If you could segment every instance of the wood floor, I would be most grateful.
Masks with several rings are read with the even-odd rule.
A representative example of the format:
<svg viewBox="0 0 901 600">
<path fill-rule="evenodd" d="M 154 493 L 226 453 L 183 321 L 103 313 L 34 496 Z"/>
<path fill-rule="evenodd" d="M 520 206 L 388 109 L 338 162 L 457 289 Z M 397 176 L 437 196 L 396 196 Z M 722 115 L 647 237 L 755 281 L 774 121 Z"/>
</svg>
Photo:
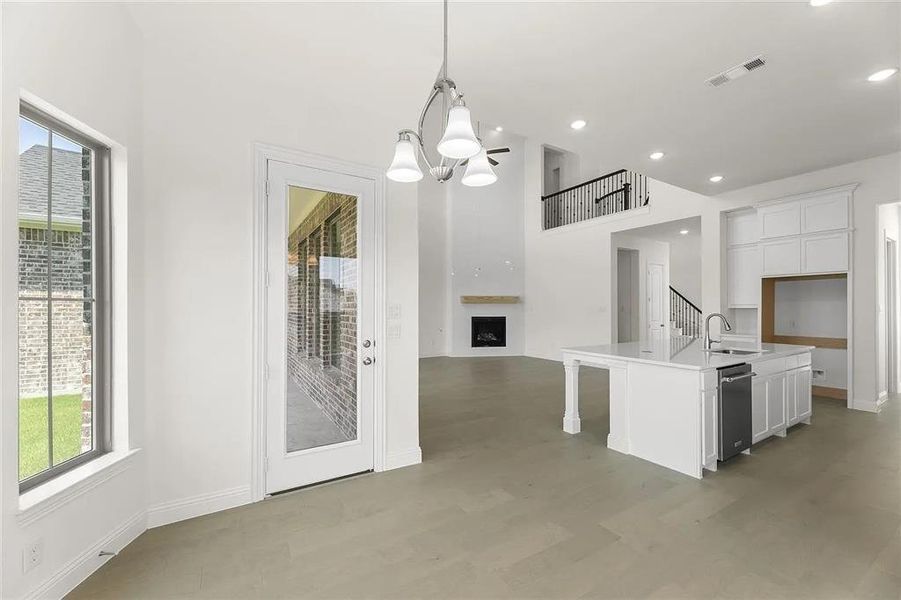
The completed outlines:
<svg viewBox="0 0 901 600">
<path fill-rule="evenodd" d="M 607 430 L 606 371 L 582 368 L 582 433 L 573 437 L 562 432 L 563 370 L 559 363 L 524 358 L 436 359 L 421 362 L 421 432 L 423 465 L 365 476 L 270 499 L 264 502 L 148 531 L 73 592 L 72 598 L 646 598 L 901 598 L 901 400 L 893 397 L 880 415 L 848 411 L 836 400 L 815 399 L 813 425 L 794 427 L 785 439 L 773 438 L 699 481 L 604 448 Z"/>
</svg>

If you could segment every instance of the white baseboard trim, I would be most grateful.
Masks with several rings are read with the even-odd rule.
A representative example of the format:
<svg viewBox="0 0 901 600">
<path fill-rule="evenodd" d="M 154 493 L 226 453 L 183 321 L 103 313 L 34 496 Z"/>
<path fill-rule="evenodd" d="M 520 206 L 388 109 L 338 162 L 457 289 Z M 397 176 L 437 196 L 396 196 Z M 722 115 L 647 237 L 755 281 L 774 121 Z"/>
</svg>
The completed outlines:
<svg viewBox="0 0 901 600">
<path fill-rule="evenodd" d="M 133 541 L 147 529 L 146 513 L 142 511 L 137 513 L 71 561 L 45 582 L 24 596 L 27 598 L 62 598 L 68 594 L 107 561 L 110 557 L 100 557 L 99 553 L 103 551 L 118 552 Z"/>
<path fill-rule="evenodd" d="M 876 403 L 877 405 L 877 411 L 881 409 L 882 405 L 888 400 L 888 392 L 887 390 L 880 393 Z"/>
<path fill-rule="evenodd" d="M 874 401 L 869 401 L 856 399 L 851 402 L 850 408 L 856 410 L 874 413 L 878 413 L 881 407 L 881 403 L 878 399 Z"/>
<path fill-rule="evenodd" d="M 418 445 L 417 447 L 397 452 L 388 453 L 385 458 L 383 471 L 391 470 L 422 463 L 422 456 L 421 449 Z"/>
<path fill-rule="evenodd" d="M 156 505 L 150 508 L 147 515 L 147 528 L 153 528 L 251 503 L 252 499 L 250 486 L 241 486 L 233 488 L 176 500 Z"/>
</svg>

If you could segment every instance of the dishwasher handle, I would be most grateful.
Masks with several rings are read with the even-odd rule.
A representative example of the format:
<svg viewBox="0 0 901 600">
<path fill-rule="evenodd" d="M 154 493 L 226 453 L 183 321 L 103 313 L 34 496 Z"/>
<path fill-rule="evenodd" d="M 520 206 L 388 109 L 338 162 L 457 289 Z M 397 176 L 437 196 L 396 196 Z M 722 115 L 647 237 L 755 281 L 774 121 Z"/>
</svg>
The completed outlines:
<svg viewBox="0 0 901 600">
<path fill-rule="evenodd" d="M 748 372 L 737 376 L 729 377 L 724 377 L 722 380 L 723 383 L 732 383 L 732 382 L 752 377 L 757 376 L 756 372 Z"/>
</svg>

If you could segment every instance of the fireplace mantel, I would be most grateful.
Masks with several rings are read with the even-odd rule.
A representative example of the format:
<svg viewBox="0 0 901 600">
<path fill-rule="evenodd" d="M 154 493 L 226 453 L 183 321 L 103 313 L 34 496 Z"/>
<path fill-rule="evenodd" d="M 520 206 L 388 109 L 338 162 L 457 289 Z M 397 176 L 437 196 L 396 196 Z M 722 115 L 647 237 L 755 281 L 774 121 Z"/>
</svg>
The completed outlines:
<svg viewBox="0 0 901 600">
<path fill-rule="evenodd" d="M 461 304 L 516 304 L 520 302 L 520 296 L 486 296 L 465 295 L 460 297 Z"/>
</svg>

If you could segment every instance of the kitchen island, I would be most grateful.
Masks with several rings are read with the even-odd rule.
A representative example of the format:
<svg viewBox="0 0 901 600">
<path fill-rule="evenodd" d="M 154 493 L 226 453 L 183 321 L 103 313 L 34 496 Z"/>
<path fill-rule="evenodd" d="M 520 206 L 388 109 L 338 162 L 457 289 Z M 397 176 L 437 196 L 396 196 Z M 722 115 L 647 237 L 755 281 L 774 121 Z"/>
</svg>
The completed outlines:
<svg viewBox="0 0 901 600">
<path fill-rule="evenodd" d="M 660 340 L 566 348 L 562 349 L 566 384 L 563 430 L 574 435 L 580 432 L 578 374 L 581 365 L 609 369 L 609 430 L 607 447 L 701 479 L 704 469 L 717 470 L 718 408 L 718 369 L 748 363 L 754 372 L 751 404 L 752 444 L 772 435 L 785 436 L 788 428 L 800 422 L 811 423 L 811 346 L 776 344 L 728 345 L 742 354 L 722 354 L 722 347 L 705 350 L 701 339 L 676 336 Z"/>
</svg>

